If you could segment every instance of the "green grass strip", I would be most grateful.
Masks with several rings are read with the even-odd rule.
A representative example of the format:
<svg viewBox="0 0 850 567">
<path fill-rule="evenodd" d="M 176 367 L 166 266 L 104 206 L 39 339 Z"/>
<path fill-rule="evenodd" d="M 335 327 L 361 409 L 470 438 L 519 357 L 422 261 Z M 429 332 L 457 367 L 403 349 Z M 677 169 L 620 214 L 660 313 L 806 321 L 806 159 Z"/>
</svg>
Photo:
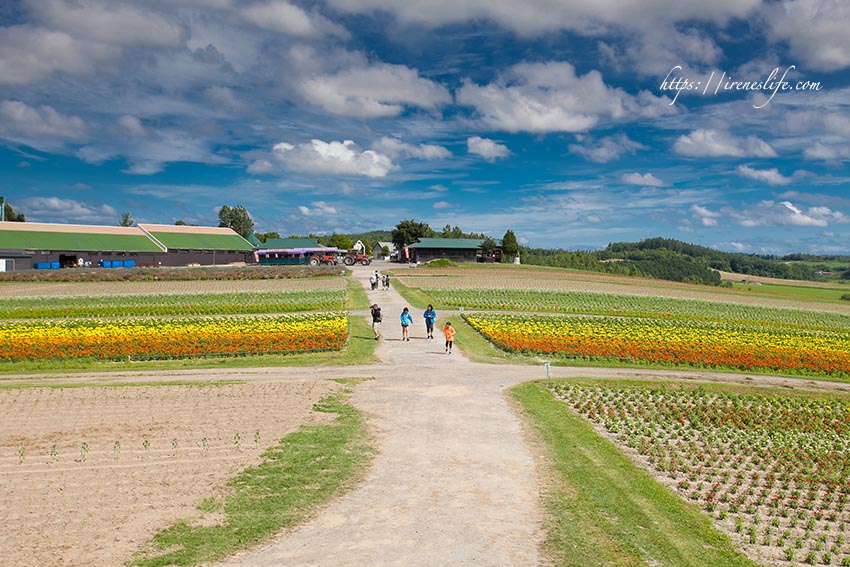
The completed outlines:
<svg viewBox="0 0 850 567">
<path fill-rule="evenodd" d="M 544 448 L 552 479 L 547 496 L 547 537 L 543 547 L 555 566 L 632 566 L 663 565 L 667 567 L 753 567 L 757 565 L 735 550 L 728 538 L 713 528 L 709 519 L 637 466 L 612 443 L 597 434 L 590 424 L 570 410 L 567 405 L 556 400 L 542 383 L 531 382 L 512 388 L 511 393 L 521 404 Z"/>
<path fill-rule="evenodd" d="M 307 426 L 282 438 L 280 445 L 265 451 L 262 464 L 247 469 L 227 484 L 233 491 L 220 506 L 208 498 L 200 506 L 201 511 L 221 510 L 225 519 L 219 526 L 193 526 L 186 522 L 179 522 L 157 534 L 152 542 L 161 554 L 152 553 L 136 559 L 132 564 L 142 567 L 172 566 L 190 566 L 217 561 L 238 550 L 262 541 L 282 529 L 303 521 L 320 505 L 344 489 L 351 487 L 363 473 L 374 452 L 369 445 L 363 415 L 336 394 L 324 399 L 314 406 L 315 411 L 338 414 L 331 425 Z"/>
</svg>

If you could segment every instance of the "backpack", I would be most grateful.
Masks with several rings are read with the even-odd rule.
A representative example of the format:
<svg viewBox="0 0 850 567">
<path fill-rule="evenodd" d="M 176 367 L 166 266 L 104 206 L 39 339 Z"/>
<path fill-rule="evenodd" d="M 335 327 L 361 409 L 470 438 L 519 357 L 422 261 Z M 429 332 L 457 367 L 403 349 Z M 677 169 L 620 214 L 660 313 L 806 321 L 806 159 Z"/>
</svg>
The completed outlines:
<svg viewBox="0 0 850 567">
<path fill-rule="evenodd" d="M 380 307 L 372 310 L 373 321 L 380 322 L 382 321 L 382 316 Z"/>
</svg>

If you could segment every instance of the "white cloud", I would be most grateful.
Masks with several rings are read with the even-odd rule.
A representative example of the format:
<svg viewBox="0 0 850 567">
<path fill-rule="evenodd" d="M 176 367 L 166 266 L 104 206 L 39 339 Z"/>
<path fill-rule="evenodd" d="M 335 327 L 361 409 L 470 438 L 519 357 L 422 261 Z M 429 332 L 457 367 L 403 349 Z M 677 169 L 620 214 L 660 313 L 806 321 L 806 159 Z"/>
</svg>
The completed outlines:
<svg viewBox="0 0 850 567">
<path fill-rule="evenodd" d="M 591 161 L 598 163 L 606 163 L 620 158 L 622 155 L 629 154 L 633 155 L 639 150 L 647 149 L 647 146 L 629 139 L 625 133 L 618 133 L 620 134 L 603 138 L 597 142 L 580 137 L 579 141 L 584 143 L 578 144 L 571 144 L 567 147 L 571 153 L 575 153 L 580 155 Z"/>
<path fill-rule="evenodd" d="M 442 105 L 451 102 L 451 98 L 447 90 L 441 85 L 419 76 L 417 71 L 403 65 L 377 64 L 345 69 L 335 74 L 318 75 L 301 81 L 296 87 L 305 100 L 331 113 L 362 118 L 371 118 L 396 116 L 402 113 L 406 107 L 417 107 L 435 111 Z"/>
<path fill-rule="evenodd" d="M 305 206 L 299 206 L 298 208 L 302 215 L 307 216 L 312 216 L 335 215 L 339 212 L 337 210 L 334 206 L 330 205 L 324 201 L 316 201 L 311 203 L 313 208 L 309 208 Z"/>
<path fill-rule="evenodd" d="M 769 144 L 754 136 L 749 136 L 744 139 L 740 139 L 727 132 L 713 129 L 697 129 L 686 135 L 680 136 L 673 145 L 673 150 L 678 154 L 691 157 L 759 157 L 769 158 L 777 157 L 777 153 Z"/>
<path fill-rule="evenodd" d="M 572 64 L 565 62 L 523 63 L 513 66 L 495 82 L 482 87 L 467 79 L 457 94 L 457 103 L 475 108 L 483 123 L 490 128 L 512 132 L 583 132 L 595 126 L 603 119 L 628 120 L 644 116 L 657 116 L 676 112 L 675 107 L 669 105 L 669 99 L 644 92 L 635 97 L 620 89 L 607 86 L 597 70 L 578 77 Z"/>
<path fill-rule="evenodd" d="M 467 138 L 467 148 L 469 153 L 481 156 L 488 161 L 492 162 L 496 160 L 508 157 L 511 153 L 507 146 L 498 143 L 490 139 L 482 138 L 478 136 Z"/>
<path fill-rule="evenodd" d="M 690 210 L 694 216 L 698 219 L 703 226 L 710 227 L 718 226 L 718 220 L 721 216 L 721 214 L 710 210 L 699 205 L 695 204 L 691 206 Z"/>
<path fill-rule="evenodd" d="M 85 122 L 81 118 L 74 116 L 64 116 L 50 106 L 44 105 L 36 108 L 19 101 L 4 100 L 0 104 L 0 137 L 42 149 L 54 149 L 59 147 L 65 142 L 83 142 L 88 136 L 88 129 Z"/>
<path fill-rule="evenodd" d="M 763 200 L 750 208 L 739 211 L 730 211 L 730 215 L 737 224 L 746 227 L 781 226 L 801 226 L 826 227 L 833 223 L 845 223 L 850 222 L 849 218 L 839 211 L 834 211 L 824 206 L 812 207 L 804 210 L 787 201 L 777 202 L 769 200 Z"/>
<path fill-rule="evenodd" d="M 163 171 L 165 167 L 165 163 L 161 161 L 151 160 L 134 160 L 121 172 L 136 175 L 152 175 Z"/>
<path fill-rule="evenodd" d="M 477 20 L 490 20 L 521 35 L 535 35 L 561 30 L 572 30 L 585 35 L 593 35 L 624 27 L 628 29 L 667 26 L 673 21 L 705 20 L 721 24 L 733 17 L 743 17 L 760 4 L 760 0 L 716 0 L 712 2 L 670 2 L 666 0 L 575 0 L 555 2 L 548 0 L 526 0 L 522 2 L 486 0 L 407 0 L 403 2 L 396 0 L 329 0 L 330 4 L 338 9 L 356 13 L 379 11 L 390 13 L 403 22 L 435 26 Z"/>
<path fill-rule="evenodd" d="M 116 2 L 100 0 L 31 0 L 28 5 L 34 17 L 54 30 L 63 31 L 73 36 L 95 42 L 119 46 L 154 47 L 177 47 L 183 44 L 187 35 L 186 30 L 176 17 L 166 15 L 145 7 Z"/>
<path fill-rule="evenodd" d="M 249 165 L 246 171 L 251 174 L 258 175 L 271 174 L 275 172 L 276 170 L 275 166 L 269 161 L 264 159 L 259 159 L 261 160 L 256 160 Z"/>
<path fill-rule="evenodd" d="M 740 176 L 755 180 L 764 182 L 770 185 L 775 186 L 786 185 L 791 183 L 792 179 L 781 174 L 777 168 L 773 168 L 765 170 L 759 170 L 743 165 L 736 167 L 736 171 Z"/>
<path fill-rule="evenodd" d="M 314 175 L 348 175 L 363 176 L 375 178 L 384 177 L 396 167 L 389 157 L 373 150 L 362 151 L 352 140 L 325 142 L 314 138 L 310 143 L 295 145 L 283 142 L 274 146 L 273 153 L 290 171 Z"/>
<path fill-rule="evenodd" d="M 847 24 L 850 19 L 850 4 L 840 0 L 786 0 L 782 2 L 765 3 L 764 13 L 766 17 L 768 34 L 772 39 L 787 42 L 793 55 L 803 61 L 807 68 L 824 71 L 833 71 L 847 68 L 850 64 L 850 36 L 847 29 Z"/>
<path fill-rule="evenodd" d="M 451 152 L 442 146 L 430 144 L 424 144 L 414 145 L 403 142 L 399 139 L 385 136 L 376 141 L 371 148 L 388 156 L 392 159 L 397 159 L 403 157 L 411 157 L 425 160 L 444 159 L 451 157 Z"/>
<path fill-rule="evenodd" d="M 107 45 L 76 39 L 65 33 L 25 24 L 23 25 L 0 28 L 0 85 L 24 85 L 45 79 L 56 72 L 89 75 L 121 56 L 121 49 Z"/>
<path fill-rule="evenodd" d="M 636 173 L 622 174 L 620 178 L 623 183 L 634 185 L 652 187 L 661 187 L 667 184 L 650 173 L 642 174 L 634 172 Z"/>
<path fill-rule="evenodd" d="M 343 38 L 347 38 L 351 35 L 342 27 L 334 23 L 315 11 L 309 14 L 299 7 L 284 1 L 277 0 L 268 2 L 253 4 L 244 8 L 241 16 L 247 21 L 261 28 L 301 38 L 315 38 L 327 35 L 337 36 Z"/>
<path fill-rule="evenodd" d="M 452 208 L 454 206 L 452 204 L 446 201 L 438 201 L 433 204 L 433 208 L 438 210 L 449 209 L 447 208 Z"/>
<path fill-rule="evenodd" d="M 836 146 L 834 145 L 827 145 L 819 142 L 813 146 L 809 147 L 804 150 L 804 158 L 808 160 L 839 161 L 850 159 L 850 147 L 844 144 Z"/>
<path fill-rule="evenodd" d="M 245 103 L 237 98 L 232 89 L 220 86 L 210 86 L 203 91 L 204 97 L 209 101 L 217 105 L 226 109 L 237 110 L 241 110 L 245 108 Z"/>
<path fill-rule="evenodd" d="M 118 118 L 118 122 L 124 133 L 133 136 L 143 136 L 147 134 L 145 127 L 142 124 L 139 118 L 129 115 L 124 115 Z"/>
<path fill-rule="evenodd" d="M 112 207 L 105 204 L 94 206 L 81 202 L 53 197 L 33 197 L 20 200 L 20 210 L 26 214 L 27 220 L 34 222 L 97 224 L 114 225 L 119 219 L 120 214 Z"/>
</svg>

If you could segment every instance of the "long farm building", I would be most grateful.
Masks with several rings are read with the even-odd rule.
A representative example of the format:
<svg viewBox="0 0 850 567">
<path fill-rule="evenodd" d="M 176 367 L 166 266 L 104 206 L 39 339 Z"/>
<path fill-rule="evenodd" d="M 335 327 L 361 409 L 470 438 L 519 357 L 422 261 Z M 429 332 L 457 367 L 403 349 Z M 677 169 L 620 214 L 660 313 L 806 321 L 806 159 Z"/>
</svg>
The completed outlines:
<svg viewBox="0 0 850 567">
<path fill-rule="evenodd" d="M 218 265 L 253 262 L 253 245 L 229 228 L 174 225 L 140 224 L 132 227 L 120 227 L 19 222 L 0 222 L 0 271 L 100 266 L 105 268 L 147 266 Z"/>
</svg>

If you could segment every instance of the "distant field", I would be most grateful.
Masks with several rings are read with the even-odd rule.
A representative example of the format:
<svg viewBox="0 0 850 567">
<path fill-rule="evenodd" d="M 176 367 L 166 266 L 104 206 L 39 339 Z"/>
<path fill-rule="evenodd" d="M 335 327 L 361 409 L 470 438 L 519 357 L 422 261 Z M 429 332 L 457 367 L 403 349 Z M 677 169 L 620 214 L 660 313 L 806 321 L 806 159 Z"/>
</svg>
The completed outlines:
<svg viewBox="0 0 850 567">
<path fill-rule="evenodd" d="M 844 293 L 850 293 L 850 285 L 845 288 L 838 284 L 824 284 L 813 282 L 798 282 L 776 283 L 783 280 L 770 280 L 770 284 L 780 286 L 782 293 L 778 293 L 762 285 L 752 285 L 741 289 L 689 284 L 660 280 L 530 266 L 490 265 L 484 266 L 471 265 L 443 268 L 420 267 L 412 270 L 397 270 L 394 277 L 405 286 L 418 289 L 480 289 L 520 289 L 527 290 L 591 292 L 704 300 L 708 301 L 837 312 L 850 314 L 850 302 L 837 299 Z M 827 290 L 823 297 L 809 291 L 820 289 Z M 731 274 L 740 280 L 741 275 Z"/>
<path fill-rule="evenodd" d="M 749 297 L 743 292 L 643 279 L 613 277 L 556 270 L 461 267 L 426 269 L 396 276 L 419 300 L 435 304 L 438 310 L 463 310 L 463 320 L 490 342 L 505 352 L 574 364 L 590 363 L 597 364 L 681 366 L 824 377 L 841 380 L 850 379 L 850 306 L 843 302 L 827 302 L 818 294 L 782 300 L 760 292 Z M 514 311 L 511 315 L 492 312 Z"/>
</svg>

